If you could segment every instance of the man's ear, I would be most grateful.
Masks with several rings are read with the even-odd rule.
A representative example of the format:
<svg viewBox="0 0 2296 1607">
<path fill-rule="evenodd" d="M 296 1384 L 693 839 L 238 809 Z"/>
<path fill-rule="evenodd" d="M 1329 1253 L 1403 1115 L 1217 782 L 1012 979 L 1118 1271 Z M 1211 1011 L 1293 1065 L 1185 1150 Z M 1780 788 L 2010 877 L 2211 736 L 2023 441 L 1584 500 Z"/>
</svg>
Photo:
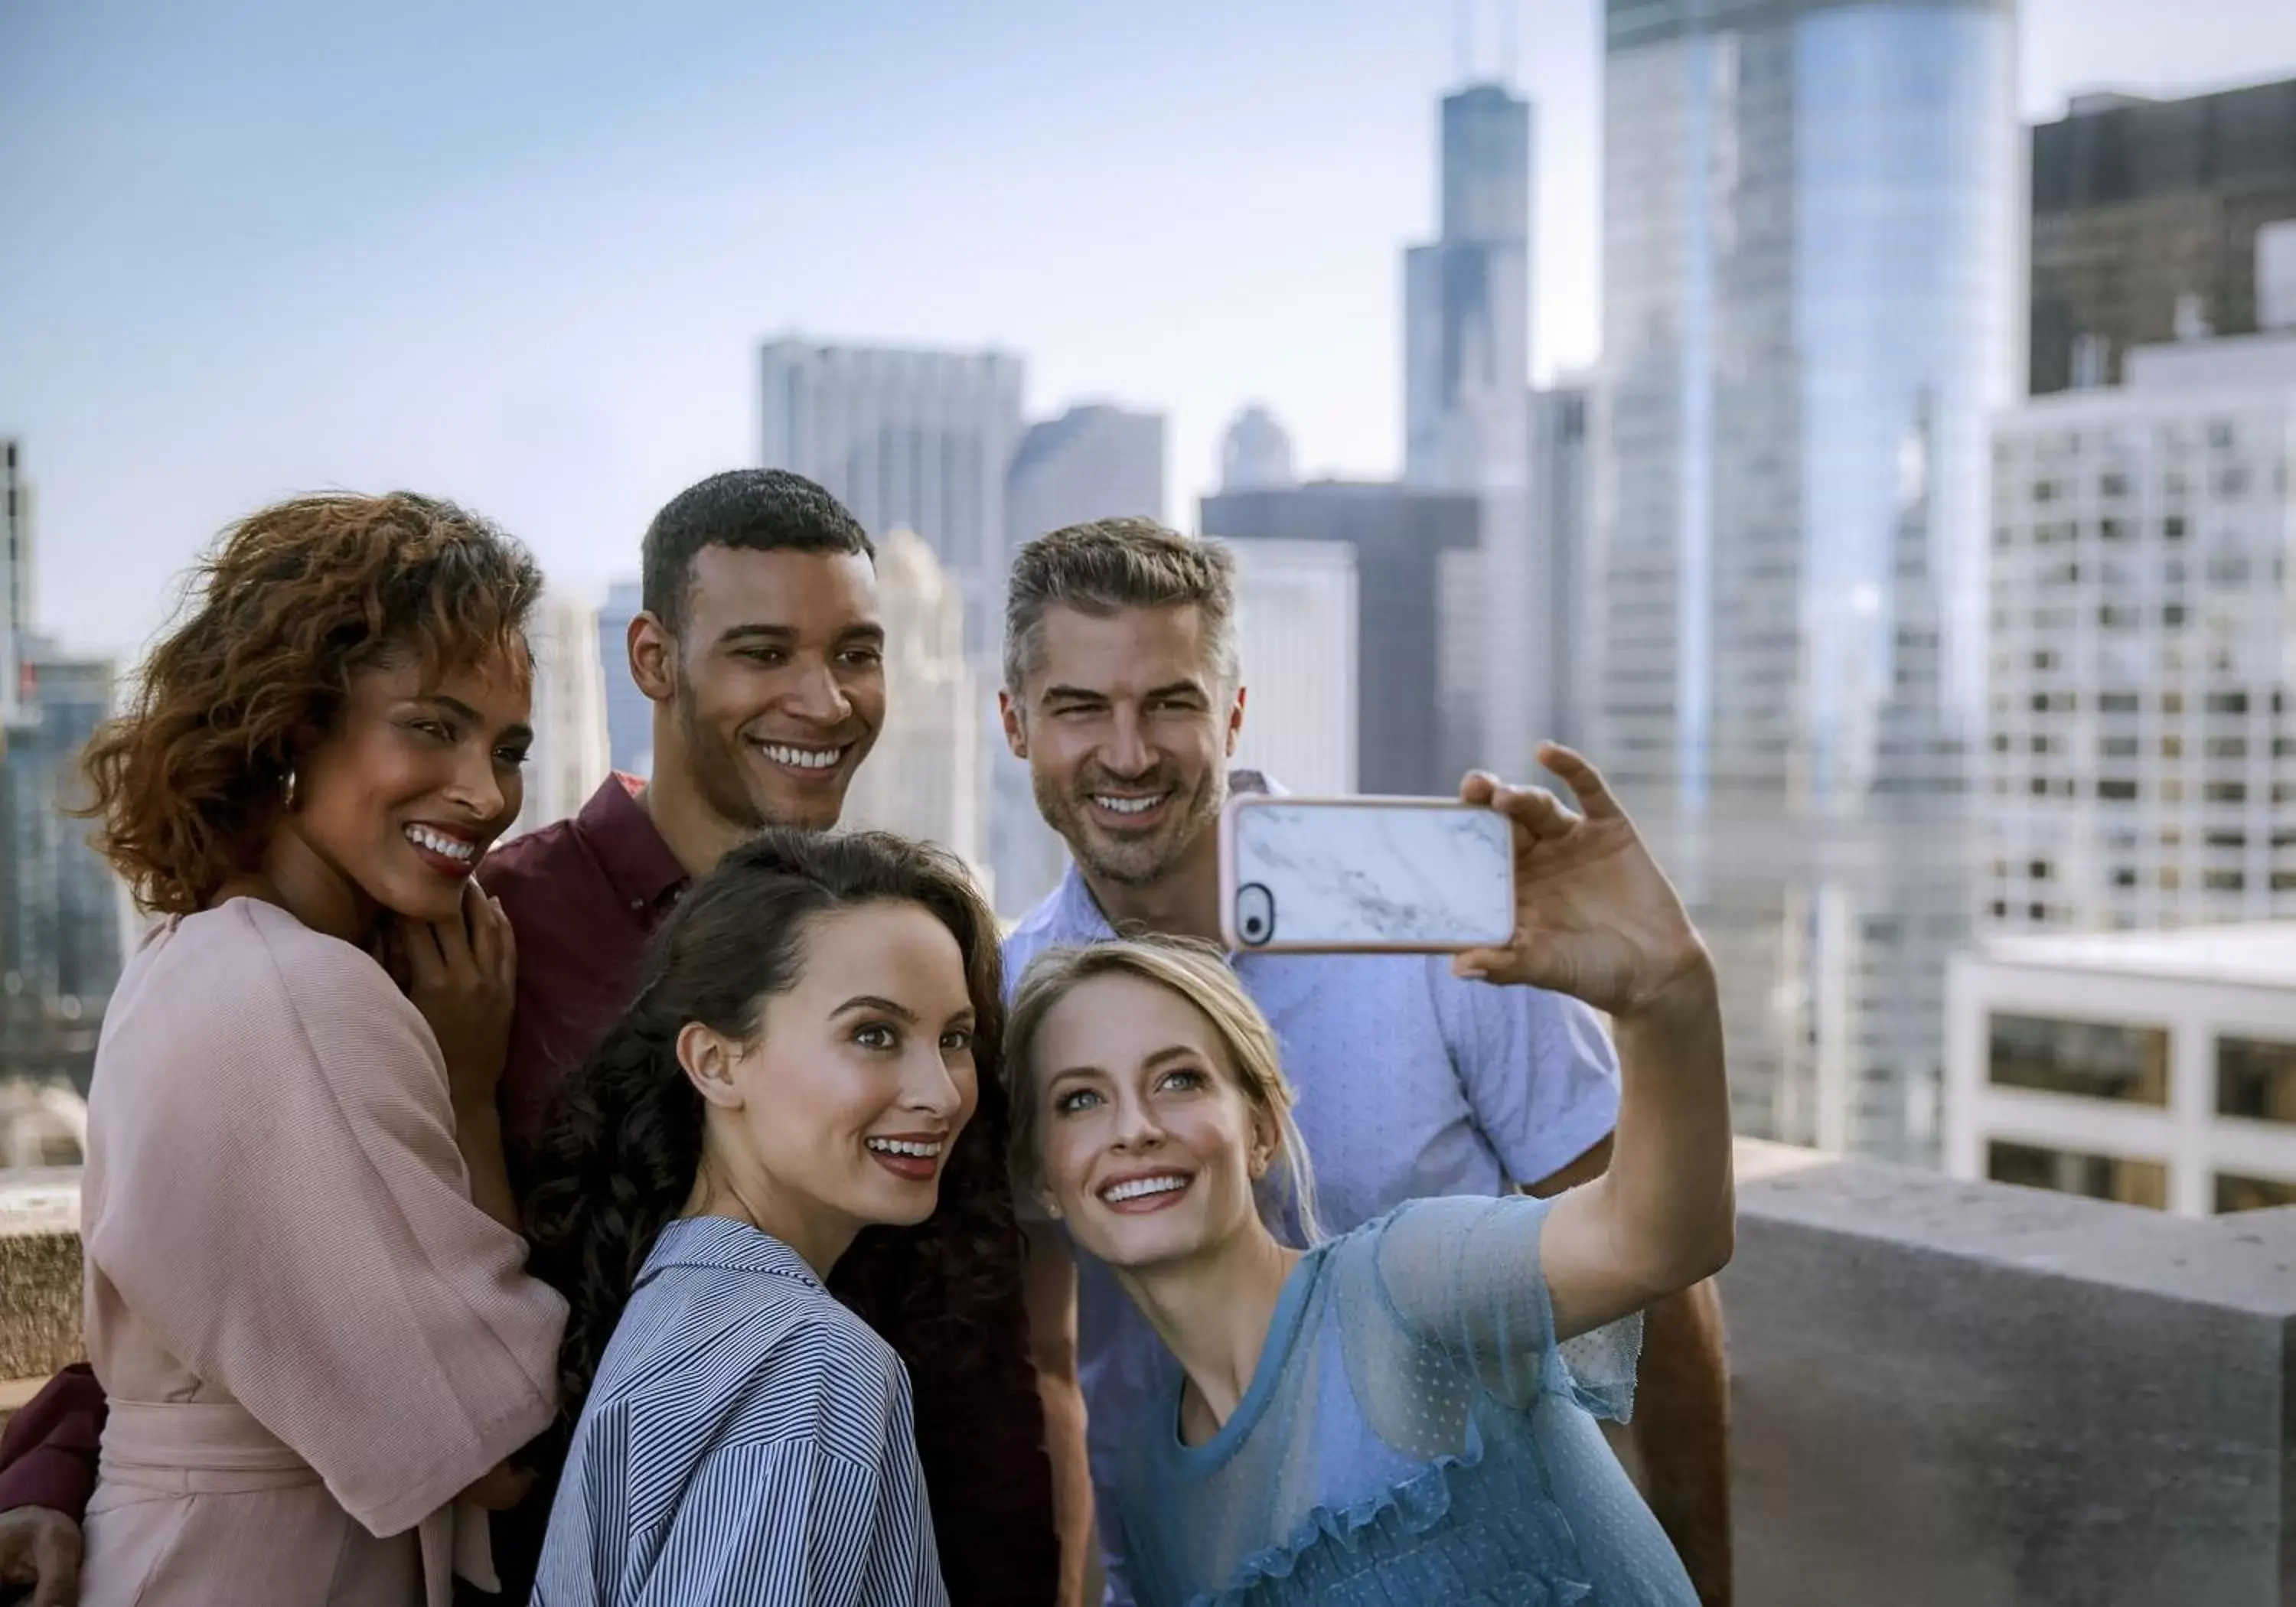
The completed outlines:
<svg viewBox="0 0 2296 1607">
<path fill-rule="evenodd" d="M 999 688 L 997 697 L 1001 722 L 1009 749 L 1014 757 L 1025 762 L 1029 758 L 1026 724 L 1023 710 L 1008 689 Z"/>
<path fill-rule="evenodd" d="M 677 640 L 664 623 L 652 613 L 642 611 L 632 618 L 627 634 L 627 663 L 633 682 L 649 701 L 660 705 L 672 701 L 676 694 Z"/>
<path fill-rule="evenodd" d="M 1248 689 L 1239 684 L 1234 693 L 1226 722 L 1226 756 L 1233 759 L 1236 752 L 1244 722 Z"/>
</svg>

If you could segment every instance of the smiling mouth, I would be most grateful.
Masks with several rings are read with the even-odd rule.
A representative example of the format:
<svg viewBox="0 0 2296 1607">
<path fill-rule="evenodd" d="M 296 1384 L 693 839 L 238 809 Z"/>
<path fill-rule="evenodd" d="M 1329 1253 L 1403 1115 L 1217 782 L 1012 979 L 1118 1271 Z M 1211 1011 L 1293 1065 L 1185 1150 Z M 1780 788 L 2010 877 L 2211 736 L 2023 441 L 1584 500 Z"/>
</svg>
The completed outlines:
<svg viewBox="0 0 2296 1607">
<path fill-rule="evenodd" d="M 872 1159 L 899 1177 L 914 1182 L 932 1181 L 938 1175 L 948 1142 L 945 1139 L 916 1139 L 869 1136 L 863 1141 Z"/>
<path fill-rule="evenodd" d="M 1099 810 L 1120 819 L 1144 817 L 1157 810 L 1171 798 L 1172 792 L 1168 790 L 1149 795 L 1128 795 L 1096 792 L 1089 795 L 1092 802 Z"/>
<path fill-rule="evenodd" d="M 1186 1190 L 1193 1180 L 1190 1174 L 1169 1173 L 1125 1180 L 1107 1185 L 1098 1192 L 1100 1200 L 1111 1209 L 1134 1214 L 1160 1209 Z"/>
<path fill-rule="evenodd" d="M 779 767 L 806 774 L 819 775 L 832 771 L 840 766 L 851 744 L 837 745 L 802 744 L 779 742 L 753 742 L 750 746 L 770 762 Z"/>
<path fill-rule="evenodd" d="M 473 867 L 480 855 L 480 844 L 416 823 L 403 827 L 403 835 L 428 863 L 443 873 L 465 874 Z"/>
</svg>

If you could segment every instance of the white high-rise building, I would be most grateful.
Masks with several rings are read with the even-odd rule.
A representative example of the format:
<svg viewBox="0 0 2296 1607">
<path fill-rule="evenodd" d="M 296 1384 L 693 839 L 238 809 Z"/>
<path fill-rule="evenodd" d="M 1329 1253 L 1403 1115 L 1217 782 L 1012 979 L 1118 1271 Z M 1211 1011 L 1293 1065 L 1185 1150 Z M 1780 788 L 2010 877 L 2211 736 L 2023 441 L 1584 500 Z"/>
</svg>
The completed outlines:
<svg viewBox="0 0 2296 1607">
<path fill-rule="evenodd" d="M 628 629 L 643 606 L 642 582 L 628 578 L 611 584 L 603 607 L 596 614 L 597 660 L 603 677 L 609 752 L 611 769 L 650 780 L 652 763 L 652 705 L 631 676 L 628 666 Z"/>
<path fill-rule="evenodd" d="M 1951 990 L 1945 1161 L 1952 1175 L 2062 1190 L 2194 1216 L 2296 1205 L 2296 922 L 2276 922 L 2102 934 L 1997 937 L 1955 962 Z"/>
<path fill-rule="evenodd" d="M 987 872 L 985 793 L 980 768 L 980 724 L 988 706 L 965 654 L 963 601 L 928 545 L 914 532 L 898 528 L 877 544 L 878 600 L 887 636 L 885 668 L 887 717 L 872 753 L 854 776 L 840 824 L 892 831 L 939 843 L 961 856 L 980 873 Z"/>
<path fill-rule="evenodd" d="M 1996 423 L 1989 644 L 1992 656 L 1985 798 L 1989 825 L 1986 908 L 1996 928 L 2154 928 L 2296 914 L 2296 333 L 2269 333 L 2131 350 L 2121 387 L 2067 391 L 2029 399 Z"/>
<path fill-rule="evenodd" d="M 19 442 L 12 439 L 0 439 L 0 733 L 21 717 L 25 660 L 32 625 L 32 491 L 20 469 Z M 4 750 L 5 735 L 0 735 L 0 750 Z"/>
<path fill-rule="evenodd" d="M 1007 542 L 1006 479 L 1021 434 L 1025 365 L 1019 357 L 998 351 L 930 350 L 819 342 L 792 337 L 767 343 L 761 353 L 763 465 L 793 471 L 824 486 L 847 507 L 876 541 L 904 527 L 921 535 L 966 600 L 966 640 L 980 644 L 992 640 L 1002 605 Z"/>
<path fill-rule="evenodd" d="M 600 611 L 578 598 L 545 596 L 532 633 L 535 664 L 532 717 L 535 738 L 525 772 L 525 800 L 512 832 L 528 831 L 574 816 L 607 775 L 610 767 L 606 681 L 601 664 Z"/>
<path fill-rule="evenodd" d="M 1250 404 L 1233 419 L 1223 437 L 1220 488 L 1221 492 L 1288 488 L 1297 483 L 1292 442 L 1287 430 L 1265 405 Z"/>
<path fill-rule="evenodd" d="M 1357 576 L 1356 546 L 1344 541 L 1241 540 L 1230 544 L 1237 561 L 1237 628 L 1247 706 L 1235 765 L 1264 771 L 1296 794 L 1349 795 L 1357 790 Z"/>
</svg>

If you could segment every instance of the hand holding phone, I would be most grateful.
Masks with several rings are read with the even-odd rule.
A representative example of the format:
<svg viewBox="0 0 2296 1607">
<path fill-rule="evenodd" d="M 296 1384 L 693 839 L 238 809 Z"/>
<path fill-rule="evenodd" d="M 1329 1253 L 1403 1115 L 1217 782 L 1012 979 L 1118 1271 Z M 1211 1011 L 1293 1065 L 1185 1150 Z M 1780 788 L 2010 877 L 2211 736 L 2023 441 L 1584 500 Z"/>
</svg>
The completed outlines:
<svg viewBox="0 0 2296 1607">
<path fill-rule="evenodd" d="M 1224 936 L 1231 948 L 1280 952 L 1457 952 L 1505 944 L 1516 927 L 1512 824 L 1496 810 L 1450 799 L 1384 797 L 1322 799 L 1240 794 L 1232 797 L 1220 824 L 1221 912 Z"/>
</svg>

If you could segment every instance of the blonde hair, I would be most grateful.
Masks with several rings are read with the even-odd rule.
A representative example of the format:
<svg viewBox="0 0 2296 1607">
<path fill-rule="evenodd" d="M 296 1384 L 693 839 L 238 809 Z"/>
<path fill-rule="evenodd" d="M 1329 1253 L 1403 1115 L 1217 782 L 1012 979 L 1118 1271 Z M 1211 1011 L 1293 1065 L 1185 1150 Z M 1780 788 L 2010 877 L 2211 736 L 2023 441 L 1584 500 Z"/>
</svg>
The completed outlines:
<svg viewBox="0 0 2296 1607">
<path fill-rule="evenodd" d="M 1153 936 L 1047 950 L 1029 965 L 1021 981 L 1009 1015 L 1004 1066 L 1008 1086 L 1011 1165 L 1016 1186 L 1033 1194 L 1043 1189 L 1039 1108 L 1035 1094 L 1035 1044 L 1051 1011 L 1076 988 L 1096 978 L 1129 976 L 1160 986 L 1179 996 L 1206 1018 L 1221 1041 L 1241 1091 L 1255 1111 L 1270 1118 L 1279 1140 L 1268 1173 L 1257 1191 L 1261 1219 L 1281 1238 L 1286 1209 L 1308 1245 L 1322 1238 L 1311 1164 L 1292 1114 L 1296 1094 L 1282 1070 L 1276 1037 L 1216 947 L 1186 939 Z"/>
</svg>

